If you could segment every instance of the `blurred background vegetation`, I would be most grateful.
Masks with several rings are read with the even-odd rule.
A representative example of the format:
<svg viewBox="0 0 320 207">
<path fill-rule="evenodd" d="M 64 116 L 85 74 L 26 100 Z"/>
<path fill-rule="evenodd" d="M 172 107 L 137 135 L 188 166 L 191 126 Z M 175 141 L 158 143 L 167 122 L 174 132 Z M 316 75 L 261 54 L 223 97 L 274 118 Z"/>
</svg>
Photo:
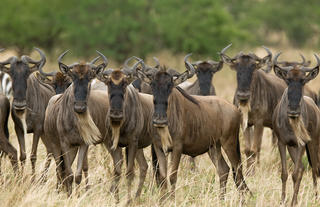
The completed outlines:
<svg viewBox="0 0 320 207">
<path fill-rule="evenodd" d="M 302 48 L 310 48 L 315 49 L 319 47 L 320 5 L 319 0 L 310 0 L 306 1 L 296 0 L 184 0 L 90 0 L 83 1 L 75 0 L 56 0 L 52 1 L 34 0 L 3 0 L 0 9 L 0 46 L 6 48 L 14 48 L 19 54 L 28 53 L 35 45 L 45 50 L 47 54 L 54 54 L 59 53 L 66 49 L 70 49 L 75 56 L 91 56 L 96 49 L 102 51 L 106 56 L 118 61 L 122 61 L 127 57 L 134 55 L 144 57 L 148 54 L 156 51 L 167 50 L 173 53 L 185 53 L 192 52 L 199 55 L 204 55 L 216 58 L 218 53 L 223 47 L 232 42 L 236 48 L 247 47 L 254 47 L 262 45 Z"/>
</svg>

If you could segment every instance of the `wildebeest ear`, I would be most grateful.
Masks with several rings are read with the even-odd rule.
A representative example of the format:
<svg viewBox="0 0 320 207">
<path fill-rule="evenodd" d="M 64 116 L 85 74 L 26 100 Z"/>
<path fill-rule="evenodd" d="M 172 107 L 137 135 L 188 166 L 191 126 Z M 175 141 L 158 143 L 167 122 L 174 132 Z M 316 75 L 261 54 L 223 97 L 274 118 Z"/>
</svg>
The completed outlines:
<svg viewBox="0 0 320 207">
<path fill-rule="evenodd" d="M 106 70 L 99 73 L 97 73 L 97 79 L 106 84 L 109 80 L 110 78 L 110 76 L 113 71 L 114 70 L 110 68 Z"/>
<path fill-rule="evenodd" d="M 189 74 L 188 71 L 185 71 L 185 72 L 177 76 L 173 76 L 178 78 L 174 79 L 174 86 L 177 86 L 185 81 L 189 78 Z"/>
<path fill-rule="evenodd" d="M 315 78 L 316 78 L 316 77 L 319 73 L 319 67 L 315 67 L 312 71 L 311 70 L 305 78 L 303 82 L 305 83 L 303 84 L 305 84 L 311 80 Z"/>
<path fill-rule="evenodd" d="M 286 81 L 287 83 L 286 79 L 287 75 L 287 72 L 286 71 L 281 69 L 281 68 L 276 65 L 274 65 L 274 71 L 277 76 L 282 79 Z"/>
<path fill-rule="evenodd" d="M 145 82 L 149 84 L 151 83 L 151 80 L 145 73 L 138 69 L 136 72 L 137 72 L 136 75 L 138 78 L 144 82 Z"/>
<path fill-rule="evenodd" d="M 69 67 L 66 65 L 60 62 L 59 64 L 59 68 L 62 73 L 67 74 L 69 70 Z"/>
</svg>

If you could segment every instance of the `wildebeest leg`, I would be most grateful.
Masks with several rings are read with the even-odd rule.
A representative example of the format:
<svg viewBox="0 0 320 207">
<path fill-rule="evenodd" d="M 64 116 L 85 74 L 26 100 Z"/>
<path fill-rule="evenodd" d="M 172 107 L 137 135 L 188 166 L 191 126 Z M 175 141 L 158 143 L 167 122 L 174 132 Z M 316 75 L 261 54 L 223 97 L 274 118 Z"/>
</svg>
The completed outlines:
<svg viewBox="0 0 320 207">
<path fill-rule="evenodd" d="M 121 148 L 117 147 L 115 150 L 111 150 L 106 142 L 104 142 L 104 143 L 112 158 L 114 167 L 114 177 L 110 190 L 112 194 L 114 192 L 117 203 L 119 203 L 119 189 L 118 187 L 120 179 L 121 173 L 121 169 L 123 161 L 123 157 Z"/>
<path fill-rule="evenodd" d="M 164 152 L 161 146 L 160 148 L 159 145 L 154 145 L 154 149 L 158 159 L 159 163 L 159 172 L 160 170 L 159 176 L 159 180 L 157 180 L 157 184 L 161 189 L 164 193 L 164 191 L 167 187 L 167 181 L 166 183 L 167 173 L 167 160 Z"/>
<path fill-rule="evenodd" d="M 208 153 L 211 160 L 215 166 L 217 170 L 219 176 L 220 188 L 220 199 L 223 200 L 226 192 L 226 187 L 229 171 L 230 169 L 222 155 L 221 150 L 221 144 L 222 143 L 218 142 L 210 148 L 209 149 Z"/>
<path fill-rule="evenodd" d="M 264 128 L 263 123 L 264 122 L 260 121 L 254 124 L 254 132 L 253 141 L 252 150 L 253 154 L 252 159 L 253 159 L 253 163 L 256 162 L 258 165 L 260 161 L 260 154 L 262 141 L 262 137 Z M 253 173 L 254 175 L 255 171 L 255 164 L 253 164 L 253 168 L 252 167 Z"/>
<path fill-rule="evenodd" d="M 282 197 L 281 201 L 284 205 L 285 202 L 286 196 L 286 184 L 288 176 L 287 168 L 286 157 L 286 147 L 282 142 L 278 140 L 278 145 L 281 161 L 282 173 L 281 171 L 282 188 Z"/>
<path fill-rule="evenodd" d="M 25 163 L 26 158 L 25 145 L 24 132 L 23 125 L 21 121 L 13 111 L 12 109 L 12 116 L 14 123 L 15 127 L 15 131 L 18 139 L 20 150 L 20 154 L 21 170 L 21 174 L 23 174 Z"/>
<path fill-rule="evenodd" d="M 88 153 L 87 153 L 84 159 L 83 167 L 83 171 L 85 179 L 86 190 L 89 190 L 90 185 L 89 187 L 88 169 L 89 168 L 88 161 Z"/>
<path fill-rule="evenodd" d="M 140 171 L 139 182 L 138 188 L 135 197 L 138 198 L 140 196 L 144 182 L 145 180 L 148 167 L 148 165 L 145 158 L 143 151 L 143 149 L 139 149 L 137 152 L 136 157 L 137 163 L 138 161 Z"/>
<path fill-rule="evenodd" d="M 30 157 L 32 168 L 32 177 L 35 173 L 35 168 L 37 156 L 37 150 L 39 141 L 39 137 L 40 137 L 38 133 L 36 132 L 33 133 L 33 137 L 32 148 Z"/>
<path fill-rule="evenodd" d="M 64 178 L 64 164 L 63 160 L 62 153 L 60 146 L 53 145 L 52 147 L 52 151 L 51 151 L 54 158 L 54 160 L 56 164 L 56 169 L 57 183 L 56 188 L 59 189 L 60 189 L 62 182 Z"/>
<path fill-rule="evenodd" d="M 84 144 L 83 144 L 81 145 L 80 145 L 79 149 L 78 158 L 77 169 L 75 177 L 75 183 L 79 185 L 81 183 L 83 167 L 84 162 L 86 155 L 87 157 L 88 145 Z"/>
<path fill-rule="evenodd" d="M 18 168 L 17 157 L 17 151 L 11 144 L 7 138 L 4 135 L 0 137 L 0 152 L 2 153 L 0 159 L 0 163 L 3 156 L 3 152 L 7 154 L 9 158 L 14 171 L 15 172 L 17 172 Z M 1 164 L 0 166 L 1 168 Z"/>
<path fill-rule="evenodd" d="M 47 151 L 47 155 L 46 157 L 45 164 L 44 168 L 41 173 L 41 178 L 40 178 L 42 183 L 45 183 L 47 180 L 47 176 L 48 172 L 51 162 L 51 156 L 53 156 L 52 154 Z"/>
<path fill-rule="evenodd" d="M 65 170 L 65 176 L 64 181 L 63 181 L 67 189 L 68 195 L 69 197 L 72 193 L 73 173 L 71 168 L 72 164 L 72 162 L 70 159 L 70 153 L 72 150 L 70 146 L 64 141 L 69 139 L 66 138 L 68 137 L 61 137 L 60 141 L 62 152 L 64 164 Z"/>
<path fill-rule="evenodd" d="M 247 127 L 243 133 L 244 139 L 245 152 L 247 161 L 247 171 L 251 172 L 252 170 L 253 160 L 252 156 L 253 156 L 251 149 L 253 136 L 253 126 L 249 127 Z"/>
<path fill-rule="evenodd" d="M 233 176 L 235 183 L 238 189 L 240 189 L 240 191 L 244 193 L 246 192 L 250 192 L 250 191 L 246 184 L 242 173 L 241 156 L 240 151 L 240 147 L 238 135 L 234 135 L 237 136 L 237 137 L 236 141 L 233 136 L 225 140 L 233 140 L 235 141 L 228 141 L 224 143 L 222 143 L 222 146 L 232 166 Z"/>
<path fill-rule="evenodd" d="M 128 155 L 127 160 L 128 164 L 126 172 L 127 183 L 128 191 L 128 202 L 132 201 L 131 200 L 131 187 L 134 176 L 134 162 L 136 155 L 138 147 L 138 143 L 135 141 L 131 142 L 133 143 L 129 143 L 128 150 Z"/>
<path fill-rule="evenodd" d="M 171 156 L 171 162 L 170 173 L 169 177 L 171 186 L 172 187 L 171 192 L 172 190 L 172 195 L 174 198 L 175 194 L 175 190 L 177 178 L 177 173 L 181 157 L 182 151 L 182 144 L 175 143 Z"/>
<path fill-rule="evenodd" d="M 297 197 L 299 190 L 300 185 L 304 170 L 304 167 L 302 163 L 302 157 L 304 153 L 305 149 L 305 147 L 300 147 L 296 148 L 292 147 L 288 147 L 288 148 L 290 155 L 294 162 L 295 166 L 294 171 L 292 175 L 292 177 L 294 185 L 294 192 L 293 197 L 291 202 L 291 206 L 295 206 L 297 203 Z"/>
</svg>

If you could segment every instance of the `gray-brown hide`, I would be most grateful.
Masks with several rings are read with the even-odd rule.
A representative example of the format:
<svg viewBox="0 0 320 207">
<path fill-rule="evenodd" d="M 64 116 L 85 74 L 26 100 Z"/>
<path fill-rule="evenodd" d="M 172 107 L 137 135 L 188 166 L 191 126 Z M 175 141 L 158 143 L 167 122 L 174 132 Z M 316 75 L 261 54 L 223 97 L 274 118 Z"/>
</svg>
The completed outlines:
<svg viewBox="0 0 320 207">
<path fill-rule="evenodd" d="M 261 149 L 262 137 L 264 127 L 272 128 L 272 114 L 282 95 L 286 87 L 285 81 L 272 74 L 266 73 L 259 69 L 263 66 L 271 61 L 272 55 L 270 51 L 266 49 L 268 54 L 264 58 L 260 58 L 251 53 L 245 54 L 241 52 L 232 58 L 223 53 L 232 45 L 229 45 L 221 51 L 221 59 L 227 64 L 237 73 L 237 87 L 234 98 L 234 102 L 242 112 L 243 116 L 243 122 L 245 149 L 245 153 L 247 157 L 247 169 L 254 171 L 254 166 L 253 164 L 257 159 L 258 163 Z M 317 101 L 317 95 L 305 86 L 305 94 L 313 98 L 316 103 Z"/>
<path fill-rule="evenodd" d="M 58 59 L 60 71 L 72 78 L 73 83 L 62 95 L 53 97 L 50 101 L 47 107 L 44 126 L 45 134 L 45 144 L 53 153 L 57 166 L 58 183 L 62 180 L 67 189 L 69 196 L 72 192 L 73 174 L 71 167 L 79 147 L 77 170 L 75 178 L 76 183 L 80 185 L 83 170 L 87 179 L 88 164 L 87 157 L 88 145 L 102 142 L 105 134 L 105 119 L 109 105 L 105 103 L 108 96 L 106 92 L 97 90 L 93 91 L 90 90 L 90 81 L 105 68 L 107 64 L 107 60 L 102 54 L 98 52 L 104 61 L 103 63 L 97 66 L 92 63 L 75 63 L 71 65 L 65 65 L 60 61 L 66 53 L 65 51 Z"/>
<path fill-rule="evenodd" d="M 18 168 L 17 157 L 17 152 L 15 148 L 10 144 L 9 140 L 8 121 L 10 110 L 10 104 L 9 100 L 5 95 L 1 94 L 0 95 L 0 154 L 5 153 L 9 158 L 11 162 L 14 171 L 17 172 Z M 0 175 L 1 173 L 1 163 L 2 155 L 0 158 Z"/>
<path fill-rule="evenodd" d="M 134 67 L 120 70 L 118 69 L 115 70 L 111 69 L 106 70 L 103 75 L 99 79 L 105 83 L 108 88 L 109 100 L 109 109 L 106 120 L 106 127 L 108 130 L 109 134 L 105 140 L 106 145 L 108 145 L 113 151 L 120 147 L 125 147 L 127 155 L 127 169 L 126 173 L 128 181 L 128 200 L 131 201 L 131 185 L 134 174 L 133 175 L 134 159 L 136 158 L 138 162 L 140 170 L 140 175 L 138 188 L 136 194 L 136 198 L 140 196 L 143 185 L 145 179 L 148 166 L 143 153 L 143 148 L 148 147 L 151 143 L 155 143 L 157 155 L 162 162 L 165 160 L 165 156 L 161 148 L 161 143 L 159 137 L 156 138 L 155 131 L 152 125 L 153 103 L 153 99 L 151 95 L 140 93 L 130 84 L 133 80 L 133 75 L 135 68 L 139 63 L 136 63 Z M 112 191 L 115 191 L 117 199 L 119 197 L 118 190 L 119 179 L 115 179 L 113 183 Z M 114 158 L 114 163 L 121 163 L 121 156 L 119 155 Z M 117 168 L 115 171 L 115 178 L 119 177 L 121 172 Z M 162 177 L 162 182 L 164 182 L 166 177 L 164 174 Z M 165 165 L 166 163 L 161 163 L 161 165 Z"/>
<path fill-rule="evenodd" d="M 280 54 L 279 52 L 274 61 L 274 70 L 276 75 L 286 81 L 288 87 L 284 92 L 280 101 L 274 111 L 273 118 L 273 123 L 274 131 L 278 139 L 278 145 L 281 158 L 282 170 L 281 178 L 282 180 L 282 202 L 285 202 L 286 192 L 286 183 L 288 175 L 286 163 L 286 146 L 295 165 L 292 176 L 294 184 L 294 192 L 291 204 L 294 207 L 297 203 L 297 197 L 304 169 L 304 167 L 301 160 L 305 150 L 307 150 L 308 160 L 312 168 L 313 181 L 315 190 L 317 196 L 317 179 L 320 175 L 320 159 L 319 154 L 320 144 L 320 110 L 312 99 L 304 95 L 303 86 L 309 81 L 315 78 L 319 72 L 320 58 L 315 54 L 318 63 L 316 67 L 312 68 L 308 68 L 296 65 L 284 67 L 277 65 L 277 59 Z"/>
<path fill-rule="evenodd" d="M 172 76 L 163 69 L 159 71 L 151 78 L 139 72 L 141 79 L 149 83 L 153 91 L 154 103 L 154 108 L 153 123 L 161 137 L 163 148 L 172 151 L 171 162 L 170 182 L 174 193 L 180 159 L 182 154 L 184 154 L 195 157 L 207 152 L 217 168 L 220 180 L 221 197 L 223 198 L 226 190 L 225 188 L 229 171 L 229 167 L 221 154 L 221 146 L 224 150 L 231 163 L 235 182 L 240 191 L 249 191 L 242 174 L 241 159 L 239 141 L 239 131 L 241 119 L 241 115 L 235 106 L 220 98 L 215 96 L 190 96 L 180 88 L 174 88 L 179 84 L 189 78 L 194 74 L 193 66 L 187 61 L 188 55 L 185 60 L 187 71 L 181 74 L 174 80 Z"/>
</svg>

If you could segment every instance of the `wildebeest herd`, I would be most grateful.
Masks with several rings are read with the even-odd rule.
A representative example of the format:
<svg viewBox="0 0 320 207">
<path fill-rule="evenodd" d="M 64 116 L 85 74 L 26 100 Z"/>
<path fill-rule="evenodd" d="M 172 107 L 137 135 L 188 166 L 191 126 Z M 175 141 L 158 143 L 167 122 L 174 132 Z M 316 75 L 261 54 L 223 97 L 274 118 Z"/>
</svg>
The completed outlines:
<svg viewBox="0 0 320 207">
<path fill-rule="evenodd" d="M 46 62 L 46 56 L 40 49 L 34 48 L 40 55 L 40 60 L 35 60 L 26 55 L 19 57 L 13 56 L 0 63 L 0 70 L 11 77 L 13 96 L 11 104 L 5 95 L 0 95 L 0 150 L 8 155 L 14 171 L 23 173 L 26 158 L 25 147 L 25 133 L 33 133 L 33 138 L 31 154 L 32 174 L 35 174 L 39 137 L 47 150 L 45 166 L 40 179 L 45 183 L 51 159 L 56 162 L 57 188 L 64 188 L 71 196 L 73 183 L 80 184 L 83 176 L 88 187 L 88 145 L 103 144 L 111 155 L 114 167 L 114 178 L 110 190 L 119 203 L 119 184 L 123 159 L 122 148 L 125 148 L 128 201 L 131 201 L 131 189 L 134 176 L 134 160 L 139 164 L 139 182 L 135 198 L 140 196 L 147 172 L 148 166 L 143 149 L 151 146 L 152 163 L 155 179 L 163 194 L 174 196 L 178 168 L 182 153 L 193 158 L 207 152 L 218 173 L 220 185 L 220 198 L 224 199 L 229 172 L 231 167 L 234 181 L 241 196 L 251 192 L 244 179 L 241 159 L 239 134 L 241 129 L 243 133 L 247 168 L 254 172 L 254 163 L 259 161 L 262 137 L 264 127 L 272 128 L 274 144 L 278 145 L 281 159 L 282 201 L 285 202 L 287 177 L 286 154 L 287 148 L 294 163 L 294 171 L 292 176 L 294 184 L 294 192 L 291 205 L 297 205 L 297 197 L 304 169 L 302 158 L 305 152 L 312 170 L 312 174 L 316 197 L 317 179 L 320 175 L 320 125 L 319 96 L 305 85 L 319 74 L 320 60 L 315 53 L 316 65 L 311 67 L 302 54 L 302 62 L 279 61 L 280 52 L 273 58 L 270 50 L 264 46 L 267 55 L 261 58 L 253 53 L 239 53 L 234 57 L 230 57 L 226 53 L 231 44 L 219 52 L 220 58 L 218 62 L 212 60 L 189 62 L 190 54 L 186 55 L 184 59 L 185 69 L 183 73 L 160 64 L 158 59 L 154 58 L 155 66 L 147 65 L 139 57 L 132 57 L 126 60 L 121 68 L 114 69 L 108 68 L 108 59 L 101 53 L 97 51 L 98 57 L 89 62 L 78 62 L 66 65 L 63 60 L 68 51 L 61 54 L 58 59 L 59 72 L 44 72 L 43 68 Z M 213 75 L 223 68 L 223 64 L 227 64 L 236 74 L 237 87 L 233 104 L 217 96 L 212 81 Z M 9 143 L 8 120 L 10 109 L 20 148 L 20 166 L 18 162 L 17 150 Z M 71 167 L 78 153 L 76 174 Z M 169 174 L 167 157 L 170 153 L 171 163 Z M 187 82 L 196 74 L 197 80 L 193 83 Z M 167 188 L 167 177 L 171 187 L 169 194 Z M 229 160 L 230 166 L 226 162 L 225 158 Z M 275 74 L 268 73 L 273 69 Z M 135 63 L 129 66 L 130 61 Z"/>
</svg>

